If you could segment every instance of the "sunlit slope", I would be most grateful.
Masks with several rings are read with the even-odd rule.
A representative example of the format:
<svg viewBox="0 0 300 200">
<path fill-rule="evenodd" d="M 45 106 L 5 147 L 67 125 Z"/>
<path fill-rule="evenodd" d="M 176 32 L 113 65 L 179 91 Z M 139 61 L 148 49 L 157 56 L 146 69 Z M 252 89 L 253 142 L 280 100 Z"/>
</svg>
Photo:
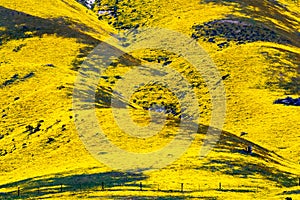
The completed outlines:
<svg viewBox="0 0 300 200">
<path fill-rule="evenodd" d="M 227 115 L 224 129 L 232 132 L 238 135 L 244 131 L 249 133 L 246 137 L 294 160 L 299 161 L 299 108 L 272 104 L 276 99 L 288 95 L 299 95 L 300 38 L 299 34 L 300 26 L 299 6 L 296 1 L 214 1 L 207 0 L 203 1 L 151 1 L 143 0 L 131 2 L 123 0 L 118 3 L 116 17 L 108 15 L 101 15 L 102 20 L 106 20 L 119 30 L 128 30 L 142 26 L 149 27 L 160 27 L 172 29 L 185 33 L 200 43 L 208 52 L 216 64 L 222 76 L 226 76 L 225 84 L 227 100 Z M 151 62 L 157 62 L 162 54 L 158 53 L 152 55 Z M 94 10 L 104 10 L 110 7 L 100 6 Z M 149 61 L 149 56 L 144 56 L 144 60 Z M 111 6 L 115 5 L 111 1 Z M 172 60 L 171 56 L 167 57 Z"/>
<path fill-rule="evenodd" d="M 109 28 L 105 21 L 98 21 L 96 16 L 74 1 L 52 1 L 42 2 L 36 1 L 0 1 L 0 11 L 1 19 L 0 74 L 1 94 L 0 155 L 1 184 L 5 191 L 14 191 L 18 185 L 24 188 L 35 189 L 38 185 L 53 186 L 63 184 L 72 189 L 53 197 L 59 199 L 83 198 L 90 194 L 73 195 L 70 191 L 79 188 L 79 181 L 86 190 L 98 189 L 103 179 L 111 183 L 107 187 L 115 187 L 115 180 L 130 186 L 136 182 L 141 181 L 150 188 L 159 188 L 163 190 L 177 190 L 183 182 L 187 190 L 194 190 L 203 187 L 203 192 L 194 195 L 227 199 L 238 198 L 244 194 L 246 199 L 257 197 L 261 199 L 270 197 L 284 195 L 282 190 L 293 190 L 297 184 L 299 155 L 299 108 L 272 104 L 274 100 L 287 94 L 299 95 L 299 39 L 299 9 L 291 2 L 283 2 L 288 4 L 285 10 L 279 6 L 271 8 L 273 4 L 269 1 L 250 3 L 246 0 L 241 3 L 231 1 L 227 3 L 190 1 L 170 1 L 166 0 L 154 1 L 120 1 L 119 17 L 107 20 L 113 27 Z M 106 167 L 95 161 L 89 154 L 79 139 L 74 123 L 74 114 L 72 110 L 72 90 L 79 65 L 88 53 L 115 28 L 136 27 L 137 23 L 143 26 L 163 27 L 177 30 L 192 37 L 194 33 L 198 42 L 210 53 L 222 76 L 227 76 L 224 82 L 226 88 L 227 106 L 227 115 L 221 140 L 213 151 L 202 161 L 198 156 L 210 118 L 210 102 L 206 88 L 202 86 L 203 79 L 190 76 L 189 80 L 193 83 L 201 104 L 199 110 L 203 112 L 199 132 L 195 133 L 196 139 L 187 153 L 173 164 L 157 172 L 139 175 L 129 178 L 127 174 L 112 172 Z M 102 88 L 96 96 L 98 101 L 97 113 L 99 122 L 112 141 L 129 151 L 140 152 L 161 148 L 173 138 L 179 119 L 171 117 L 165 131 L 145 142 L 125 135 L 114 122 L 106 97 L 110 97 L 111 89 L 124 73 L 124 66 L 114 68 L 103 75 L 100 81 Z M 267 28 L 275 32 L 274 40 L 260 39 L 253 41 L 241 37 L 242 43 L 234 38 L 200 34 L 197 25 L 213 24 L 213 20 L 229 20 L 240 20 L 250 23 L 249 27 Z M 136 108 L 147 107 L 150 101 L 160 103 L 156 96 L 146 95 L 145 90 L 152 88 L 151 84 L 139 91 L 129 104 Z M 143 62 L 157 63 L 162 52 L 138 52 L 133 55 Z M 193 74 L 193 70 L 186 65 L 181 69 L 176 56 L 168 52 L 163 57 L 174 62 L 169 66 L 176 68 L 184 75 Z M 144 110 L 131 108 L 137 123 L 146 123 L 149 117 Z M 224 193 L 216 190 L 220 181 L 229 188 L 239 188 L 242 184 L 247 189 L 230 191 Z M 244 150 L 249 145 L 253 146 L 253 155 L 246 154 Z M 140 193 L 123 192 L 119 195 L 127 195 L 140 196 Z M 274 8 L 274 12 L 251 12 L 252 10 L 262 11 Z M 228 41 L 228 46 L 220 48 L 218 44 Z M 255 18 L 255 21 L 246 21 L 246 17 Z M 249 133 L 240 137 L 242 131 Z M 209 26 L 209 32 L 216 26 Z M 29 194 L 35 197 L 36 191 Z M 95 196 L 104 194 L 95 192 Z M 211 37 L 215 42 L 208 42 Z M 158 194 L 145 193 L 149 196 Z M 284 18 L 289 17 L 288 23 Z M 49 197 L 53 195 L 45 192 Z"/>
<path fill-rule="evenodd" d="M 1 111 L 0 132 L 1 136 L 0 153 L 1 182 L 6 182 L 12 179 L 18 179 L 70 169 L 93 164 L 91 159 L 80 142 L 74 127 L 71 99 L 73 85 L 76 74 L 74 70 L 88 53 L 92 49 L 99 43 L 101 38 L 107 37 L 112 29 L 103 23 L 97 21 L 96 17 L 84 7 L 74 1 L 49 1 L 45 2 L 35 1 L 0 1 L 0 29 L 1 34 L 0 59 Z"/>
</svg>

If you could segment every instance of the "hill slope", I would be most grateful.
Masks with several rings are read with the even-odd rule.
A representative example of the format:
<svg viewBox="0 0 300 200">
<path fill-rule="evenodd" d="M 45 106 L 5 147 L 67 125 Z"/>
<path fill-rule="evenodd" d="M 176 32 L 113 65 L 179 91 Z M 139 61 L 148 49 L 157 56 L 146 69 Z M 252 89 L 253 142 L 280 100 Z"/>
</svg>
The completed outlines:
<svg viewBox="0 0 300 200">
<path fill-rule="evenodd" d="M 282 198 L 288 195 L 297 197 L 299 191 L 297 187 L 299 172 L 299 107 L 274 105 L 273 101 L 285 95 L 299 95 L 299 68 L 300 64 L 299 33 L 300 28 L 299 8 L 295 3 L 288 1 L 171 1 L 167 0 L 153 1 L 141 0 L 133 1 L 120 1 L 117 6 L 117 18 L 106 14 L 100 21 L 95 14 L 74 1 L 68 0 L 54 0 L 43 2 L 33 0 L 29 1 L 0 1 L 0 30 L 1 34 L 0 59 L 1 120 L 0 125 L 0 192 L 6 192 L 2 198 L 15 197 L 17 187 L 21 186 L 23 195 L 35 197 L 50 197 L 59 199 L 82 198 L 105 196 L 150 196 L 204 197 L 226 199 L 237 198 L 244 194 L 244 199 L 255 198 Z M 75 117 L 72 108 L 72 94 L 78 67 L 82 61 L 94 47 L 110 35 L 121 30 L 137 26 L 160 27 L 176 30 L 197 40 L 208 52 L 216 64 L 222 76 L 230 75 L 228 79 L 224 80 L 227 100 L 227 114 L 221 138 L 218 144 L 203 161 L 197 157 L 210 120 L 210 98 L 207 94 L 207 89 L 200 84 L 195 86 L 204 117 L 200 119 L 199 132 L 190 134 L 195 135 L 196 139 L 186 153 L 174 163 L 156 172 L 140 173 L 133 174 L 113 171 L 106 166 L 96 161 L 87 151 L 79 138 L 74 122 Z M 185 74 L 193 73 L 186 62 L 181 69 L 180 61 L 174 54 L 158 51 L 144 51 L 125 56 L 125 61 L 121 61 L 113 68 L 107 71 L 100 81 L 102 88 L 98 94 L 100 106 L 96 110 L 99 122 L 110 139 L 129 151 L 141 152 L 160 148 L 174 137 L 177 120 L 171 117 L 163 133 L 145 141 L 126 136 L 115 123 L 109 105 L 105 98 L 111 96 L 111 90 L 115 85 L 117 78 L 134 64 L 132 60 L 144 63 L 155 63 L 161 55 L 174 63 L 170 65 Z M 162 103 L 153 95 L 145 95 L 157 90 L 150 85 L 136 94 L 131 103 L 137 107 L 148 107 L 150 102 Z M 132 109 L 134 120 L 138 123 L 146 123 L 150 120 L 144 110 Z M 191 76 L 189 80 L 195 83 L 204 82 L 201 78 Z M 248 154 L 243 150 L 250 144 L 253 148 L 253 154 Z M 145 186 L 145 193 L 137 191 L 141 180 Z M 187 193 L 178 193 L 182 182 Z M 56 194 L 61 183 L 64 187 L 64 191 Z M 112 9 L 101 5 L 94 10 Z M 104 192 L 100 191 L 102 182 L 108 190 Z M 240 29 L 243 34 L 228 34 Z M 223 191 L 218 190 L 219 181 L 223 186 Z M 240 132 L 248 132 L 246 136 L 240 136 Z M 36 187 L 41 187 L 39 193 Z"/>
<path fill-rule="evenodd" d="M 227 96 L 227 114 L 225 126 L 225 130 L 238 134 L 244 131 L 250 133 L 246 136 L 251 140 L 266 146 L 289 157 L 293 160 L 298 158 L 299 152 L 298 147 L 299 108 L 273 105 L 273 101 L 286 95 L 299 96 L 299 67 L 300 63 L 299 46 L 299 8 L 296 1 L 183 1 L 148 1 L 144 0 L 132 2 L 123 0 L 116 5 L 116 17 L 105 14 L 100 15 L 102 19 L 107 21 L 116 28 L 125 31 L 138 25 L 148 27 L 161 27 L 175 30 L 190 36 L 198 41 L 206 50 L 216 64 L 222 76 L 230 75 L 224 82 Z M 99 5 L 95 10 L 108 10 L 112 7 Z M 160 53 L 152 53 L 151 60 L 158 60 Z M 150 59 L 147 52 L 140 56 L 146 61 Z"/>
<path fill-rule="evenodd" d="M 1 174 L 2 181 L 7 181 L 11 178 L 20 179 L 20 177 L 33 176 L 37 174 L 44 174 L 50 171 L 62 171 L 70 165 L 75 167 L 76 159 L 72 160 L 81 154 L 86 154 L 73 127 L 73 117 L 71 99 L 72 86 L 77 72 L 73 70 L 87 53 L 97 45 L 104 38 L 110 35 L 112 29 L 107 25 L 98 21 L 94 14 L 76 2 L 70 1 L 50 1 L 43 3 L 37 1 L 17 2 L 1 2 L 0 12 L 1 16 L 1 38 L 2 44 L 0 49 L 1 53 L 1 118 Z M 71 160 L 64 160 L 70 154 L 74 154 L 75 150 L 77 155 L 70 156 Z M 40 127 L 35 131 L 30 131 L 30 127 Z M 56 159 L 57 151 L 61 155 L 67 154 Z M 62 125 L 66 126 L 66 132 L 62 132 Z M 50 144 L 51 137 L 55 140 L 54 144 Z M 20 171 L 19 176 L 15 176 L 15 171 Z M 52 163 L 53 167 L 48 168 L 48 163 Z M 30 172 L 23 169 L 31 169 Z"/>
</svg>

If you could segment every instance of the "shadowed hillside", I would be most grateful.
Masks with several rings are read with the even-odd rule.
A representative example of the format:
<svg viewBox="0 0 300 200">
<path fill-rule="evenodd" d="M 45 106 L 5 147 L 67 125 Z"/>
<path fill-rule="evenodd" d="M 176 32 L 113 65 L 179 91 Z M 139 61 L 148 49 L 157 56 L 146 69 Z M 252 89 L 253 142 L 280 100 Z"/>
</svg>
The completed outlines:
<svg viewBox="0 0 300 200">
<path fill-rule="evenodd" d="M 73 0 L 52 0 L 42 3 L 38 0 L 22 1 L 0 1 L 0 195 L 0 199 L 17 198 L 17 189 L 21 189 L 21 198 L 79 199 L 100 198 L 160 198 L 251 199 L 283 199 L 287 197 L 298 198 L 300 140 L 299 129 L 299 107 L 274 104 L 277 99 L 290 97 L 299 98 L 300 36 L 299 7 L 295 1 L 284 0 L 224 1 L 140 0 L 100 1 L 90 10 Z M 116 171 L 96 160 L 87 150 L 81 139 L 74 121 L 79 119 L 73 106 L 73 92 L 80 94 L 81 101 L 95 89 L 87 82 L 82 82 L 83 91 L 74 90 L 74 84 L 83 62 L 96 46 L 101 43 L 105 47 L 103 51 L 115 53 L 122 56 L 114 60 L 100 78 L 96 86 L 95 100 L 97 120 L 106 136 L 115 145 L 130 152 L 143 153 L 159 150 L 175 138 L 182 117 L 189 117 L 182 111 L 174 92 L 164 85 L 151 82 L 139 87 L 128 101 L 114 91 L 117 83 L 122 83 L 124 74 L 138 66 L 159 65 L 161 69 L 172 68 L 189 81 L 199 103 L 200 117 L 197 132 L 184 127 L 184 131 L 195 138 L 191 145 L 179 159 L 162 169 L 140 173 L 141 169 L 136 169 L 136 173 Z M 125 54 L 119 49 L 104 42 L 106 38 L 115 36 L 116 32 L 126 35 L 131 28 L 138 32 L 142 27 L 159 27 L 173 30 L 186 35 L 201 45 L 215 63 L 226 91 L 226 118 L 220 139 L 209 154 L 204 158 L 198 157 L 211 121 L 211 96 L 203 78 L 185 59 L 175 53 L 159 49 L 144 49 Z M 118 100 L 118 111 L 128 110 L 133 121 L 140 126 L 146 126 L 151 120 L 150 113 L 157 112 L 167 117 L 162 131 L 148 138 L 137 138 L 123 131 L 116 122 L 111 103 L 112 96 Z M 189 91 L 184 87 L 178 94 L 185 96 Z M 99 72 L 94 66 L 86 75 Z M 75 123 L 88 126 L 84 120 Z M 125 47 L 131 44 L 129 40 L 124 42 Z M 103 149 L 100 153 L 107 154 L 109 150 Z M 179 137 L 183 143 L 187 138 Z"/>
</svg>

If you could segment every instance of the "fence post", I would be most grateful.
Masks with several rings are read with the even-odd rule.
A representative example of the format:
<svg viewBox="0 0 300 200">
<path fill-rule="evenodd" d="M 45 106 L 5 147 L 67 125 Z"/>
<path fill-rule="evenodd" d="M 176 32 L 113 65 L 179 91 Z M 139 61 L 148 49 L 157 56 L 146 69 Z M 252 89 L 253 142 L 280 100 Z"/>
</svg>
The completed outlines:
<svg viewBox="0 0 300 200">
<path fill-rule="evenodd" d="M 103 192 L 104 188 L 104 182 L 101 182 L 101 189 Z"/>
<path fill-rule="evenodd" d="M 220 181 L 219 186 L 219 190 L 222 190 L 222 185 Z"/>
<path fill-rule="evenodd" d="M 140 182 L 140 191 L 142 191 L 142 182 Z"/>
<path fill-rule="evenodd" d="M 183 192 L 183 185 L 185 184 L 181 183 L 181 192 Z"/>
<path fill-rule="evenodd" d="M 40 193 L 40 187 L 38 187 L 37 192 L 39 196 Z"/>
<path fill-rule="evenodd" d="M 63 185 L 61 183 L 60 187 L 61 185 L 60 190 L 61 193 L 63 190 Z"/>
<path fill-rule="evenodd" d="M 18 187 L 18 191 L 17 194 L 19 198 L 20 195 L 20 187 Z"/>
<path fill-rule="evenodd" d="M 300 186 L 300 177 L 299 180 L 298 186 Z"/>
</svg>

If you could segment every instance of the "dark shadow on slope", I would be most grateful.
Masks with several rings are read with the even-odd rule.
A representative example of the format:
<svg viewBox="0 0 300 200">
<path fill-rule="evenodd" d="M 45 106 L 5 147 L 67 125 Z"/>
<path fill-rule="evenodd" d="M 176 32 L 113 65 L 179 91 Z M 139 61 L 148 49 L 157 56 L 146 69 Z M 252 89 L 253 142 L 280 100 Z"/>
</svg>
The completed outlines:
<svg viewBox="0 0 300 200">
<path fill-rule="evenodd" d="M 270 19 L 274 19 L 277 20 L 286 26 L 292 29 L 296 26 L 298 25 L 298 23 L 295 19 L 290 16 L 286 14 L 286 12 L 290 12 L 291 14 L 295 16 L 295 18 L 300 16 L 300 13 L 293 12 L 289 10 L 286 6 L 275 0 L 254 0 L 250 1 L 246 0 L 201 0 L 206 3 L 211 3 L 225 5 L 234 7 L 236 12 L 237 11 L 246 14 L 252 18 L 257 19 L 261 19 L 265 22 L 271 22 Z"/>
<path fill-rule="evenodd" d="M 106 108 L 111 106 L 111 99 L 114 98 L 118 101 L 113 107 L 122 108 L 129 106 L 135 109 L 135 106 L 130 103 L 119 94 L 111 88 L 115 86 L 117 81 L 123 77 L 119 76 L 111 76 L 113 77 L 104 76 L 105 70 L 110 67 L 113 68 L 117 66 L 119 67 L 126 66 L 132 67 L 140 66 L 141 61 L 112 46 L 108 44 L 103 42 L 93 50 L 93 51 L 86 60 L 82 63 L 80 67 L 79 74 L 76 81 L 74 91 L 69 93 L 69 95 L 73 94 L 73 99 L 75 103 L 76 110 L 83 109 L 92 109 L 96 106 L 98 108 Z M 111 87 L 108 86 L 102 86 L 98 83 L 102 81 L 108 81 Z"/>
<path fill-rule="evenodd" d="M 226 174 L 238 176 L 245 177 L 258 174 L 267 179 L 275 182 L 281 185 L 286 186 L 293 186 L 296 184 L 295 179 L 295 175 L 285 171 L 280 170 L 277 168 L 272 167 L 273 165 L 280 167 L 285 165 L 283 165 L 284 158 L 274 152 L 267 149 L 252 142 L 228 132 L 222 131 L 218 142 L 214 148 L 214 151 L 219 152 L 227 152 L 233 154 L 239 154 L 242 158 L 239 160 L 231 160 L 227 158 L 216 160 L 212 160 L 204 165 L 205 169 L 213 171 L 220 171 Z M 198 126 L 198 133 L 202 134 L 206 134 L 209 127 L 205 125 L 199 125 L 194 124 L 194 126 Z M 250 163 L 247 157 L 254 157 L 257 159 L 257 163 Z M 253 150 L 252 154 L 247 153 L 244 148 L 251 146 Z M 183 128 L 188 132 L 190 132 L 190 125 L 185 127 L 181 126 Z M 172 125 L 178 125 L 180 121 L 180 118 L 179 121 L 171 122 Z M 267 163 L 272 163 L 272 165 L 267 167 Z"/>
<path fill-rule="evenodd" d="M 82 31 L 87 31 L 95 33 L 95 30 L 81 23 L 73 21 L 69 18 L 65 16 L 57 18 L 46 19 L 30 15 L 26 13 L 14 10 L 0 6 L 0 14 L 1 18 L 0 22 L 0 26 L 5 28 L 0 32 L 2 43 L 12 40 L 27 38 L 35 36 L 41 37 L 45 34 L 55 34 L 58 36 L 68 38 L 76 38 L 79 42 L 87 44 L 96 44 L 100 42 L 98 40 L 88 35 L 81 32 Z"/>
<path fill-rule="evenodd" d="M 92 28 L 80 23 L 72 21 L 67 17 L 54 18 L 50 19 L 46 19 L 34 16 L 21 12 L 13 10 L 0 6 L 0 27 L 3 27 L 0 30 L 0 45 L 11 40 L 16 40 L 28 38 L 33 37 L 42 37 L 46 34 L 53 35 L 66 38 L 75 38 L 80 43 L 86 44 L 86 46 L 80 49 L 78 55 L 73 61 L 73 65 L 72 69 L 77 71 L 84 60 L 92 51 L 97 45 L 102 44 L 107 51 L 120 55 L 120 58 L 118 59 L 119 63 L 126 65 L 131 65 L 135 66 L 140 64 L 139 60 L 126 53 L 125 53 L 118 49 L 87 34 L 83 33 L 84 31 L 95 32 Z M 106 89 L 100 92 L 106 96 L 105 101 L 96 105 L 101 105 L 108 106 L 106 101 L 110 95 Z M 14 83 L 17 77 L 13 77 L 2 85 L 5 86 Z M 90 89 L 86 93 L 91 93 L 91 86 L 86 86 Z M 21 50 L 19 49 L 23 47 L 18 47 L 16 51 Z M 68 95 L 72 95 L 72 91 L 70 91 Z M 92 70 L 96 71 L 92 67 Z M 52 64 L 48 64 L 52 66 Z"/>
<path fill-rule="evenodd" d="M 254 189 L 223 189 L 223 188 L 220 190 L 218 190 L 224 192 L 228 192 L 243 193 L 252 193 L 257 191 Z"/>
<path fill-rule="evenodd" d="M 201 168 L 215 172 L 219 172 L 230 175 L 246 178 L 249 176 L 258 175 L 258 174 L 268 180 L 275 182 L 280 185 L 287 187 L 291 187 L 297 185 L 297 175 L 284 171 L 278 169 L 272 166 L 268 166 L 267 163 L 271 163 L 279 166 L 283 166 L 281 162 L 285 159 L 274 152 L 260 146 L 243 138 L 241 138 L 231 133 L 223 131 L 220 137 L 219 143 L 215 146 L 214 151 L 219 152 L 228 152 L 235 154 L 243 154 L 240 159 L 236 160 L 231 160 L 227 158 L 214 159 L 204 164 Z M 255 157 L 258 159 L 258 163 L 251 163 L 247 158 L 248 156 Z M 248 154 L 244 149 L 248 146 L 252 146 L 253 150 L 253 154 Z"/>
<path fill-rule="evenodd" d="M 300 47 L 300 38 L 299 33 L 296 27 L 297 27 L 300 22 L 295 19 L 300 17 L 300 13 L 291 12 L 287 7 L 277 1 L 271 0 L 263 0 L 265 1 L 257 0 L 250 0 L 252 1 L 244 0 L 240 1 L 236 0 L 202 0 L 201 2 L 218 4 L 232 6 L 235 8 L 235 11 L 245 14 L 255 21 L 258 22 L 262 22 L 265 26 L 279 34 L 280 36 L 285 38 L 289 41 L 295 46 Z M 295 18 L 291 17 L 285 13 L 290 12 Z M 282 26 L 277 24 L 272 21 L 274 20 L 278 21 Z M 287 31 L 283 26 L 287 27 L 291 30 Z M 236 16 L 227 16 L 230 18 L 236 18 Z"/>
<path fill-rule="evenodd" d="M 26 80 L 31 78 L 36 74 L 33 72 L 31 72 L 27 74 L 23 77 L 19 77 L 19 74 L 16 74 L 11 77 L 2 83 L 2 85 L 0 82 L 0 89 L 2 88 L 10 85 L 20 81 L 26 81 Z"/>
<path fill-rule="evenodd" d="M 134 186 L 139 187 L 139 182 L 147 178 L 145 175 L 136 173 L 126 173 L 113 171 L 109 172 L 90 174 L 77 174 L 73 175 L 57 174 L 52 174 L 51 177 L 39 177 L 31 178 L 19 181 L 6 184 L 0 185 L 0 188 L 16 188 L 16 191 L 11 192 L 7 193 L 0 193 L 0 197 L 9 198 L 17 198 L 17 188 L 20 187 L 20 198 L 36 197 L 40 197 L 45 195 L 57 193 L 61 192 L 86 191 L 91 190 L 95 191 L 98 190 L 102 190 L 102 182 L 105 190 L 117 186 Z"/>
<path fill-rule="evenodd" d="M 212 160 L 207 163 L 206 164 L 205 162 L 204 167 L 200 168 L 203 169 L 209 170 L 213 172 L 220 172 L 224 174 L 235 176 L 243 178 L 248 178 L 248 176 L 251 176 L 260 175 L 266 179 L 275 182 L 281 186 L 290 187 L 297 185 L 297 180 L 295 175 L 287 172 L 282 171 L 278 169 L 266 166 L 266 163 L 251 163 L 245 159 L 235 160 L 221 159 L 217 159 L 219 160 Z"/>
<path fill-rule="evenodd" d="M 233 15 L 229 15 L 223 19 L 216 20 L 193 26 L 194 32 L 191 36 L 196 39 L 201 38 L 206 41 L 214 43 L 221 49 L 228 47 L 230 42 L 235 42 L 238 44 L 260 41 L 269 42 L 300 47 L 300 34 L 297 28 L 299 24 L 300 13 L 291 12 L 286 6 L 277 1 L 271 0 L 263 0 L 265 1 L 255 0 L 251 1 L 243 0 L 239 1 L 235 0 L 228 0 L 224 1 L 218 0 L 204 0 L 201 2 L 232 6 L 235 8 L 235 12 L 241 12 L 250 18 L 247 18 Z M 269 48 L 272 49 L 276 49 L 284 56 L 268 55 L 268 52 L 263 52 L 268 60 L 272 62 L 272 64 L 265 72 L 267 80 L 264 86 L 257 86 L 273 90 L 282 89 L 286 91 L 286 94 L 300 94 L 299 84 L 300 80 L 299 76 L 300 70 L 300 55 L 278 47 Z M 217 42 L 219 38 L 223 38 L 223 41 Z M 278 25 L 273 21 L 278 21 Z M 292 64 L 287 64 L 289 62 Z"/>
<path fill-rule="evenodd" d="M 46 34 L 51 35 L 55 35 L 60 37 L 69 38 L 75 38 L 80 43 L 87 44 L 85 45 L 89 47 L 84 47 L 79 51 L 83 51 L 85 56 L 89 53 L 86 48 L 90 47 L 89 50 L 96 46 L 100 41 L 82 32 L 97 32 L 84 24 L 77 22 L 73 21 L 66 16 L 57 18 L 51 18 L 47 19 L 38 17 L 22 12 L 14 10 L 0 6 L 0 27 L 3 27 L 0 31 L 0 45 L 5 43 L 11 40 L 19 40 L 34 37 L 38 37 L 42 38 Z M 73 69 L 77 69 L 81 62 L 80 60 L 81 54 L 73 60 Z"/>
<path fill-rule="evenodd" d="M 285 191 L 281 194 L 283 195 L 289 195 L 296 194 L 300 194 L 300 189 L 295 189 L 297 190 Z"/>
<path fill-rule="evenodd" d="M 296 186 L 298 183 L 295 175 L 290 173 L 268 165 L 269 162 L 273 165 L 281 166 L 283 165 L 279 162 L 284 160 L 283 158 L 271 151 L 253 143 L 245 139 L 239 137 L 231 133 L 223 131 L 220 137 L 219 143 L 215 146 L 214 151 L 226 151 L 235 154 L 243 154 L 237 159 L 231 159 L 219 157 L 219 159 L 213 159 L 204 164 L 201 168 L 202 169 L 219 172 L 224 174 L 246 178 L 249 176 L 259 175 L 266 179 L 285 187 Z M 106 189 L 112 191 L 117 190 L 113 187 L 122 185 L 124 186 L 132 186 L 138 188 L 140 181 L 147 179 L 147 176 L 141 173 L 126 173 L 113 171 L 111 172 L 88 174 L 82 174 L 68 175 L 73 172 L 54 174 L 44 177 L 37 177 L 0 185 L 0 188 L 15 188 L 20 187 L 22 197 L 38 197 L 50 194 L 61 192 L 61 185 L 63 185 L 62 192 L 70 192 L 84 190 L 84 191 L 93 190 L 101 190 L 102 182 L 103 182 Z M 17 191 L 15 191 L 8 193 L 0 193 L 0 198 L 2 197 L 7 199 L 16 197 Z M 252 145 L 253 149 L 253 154 L 246 154 L 241 151 L 246 145 Z M 198 133 L 205 134 L 209 126 L 201 125 L 200 124 Z M 246 158 L 254 155 L 257 159 L 257 162 L 251 162 Z M 230 192 L 245 192 L 247 191 L 235 190 L 227 190 Z M 124 190 L 132 190 L 131 188 L 127 188 L 125 187 Z M 145 188 L 151 188 L 151 186 L 145 185 Z M 248 193 L 253 191 L 247 190 Z"/>
<path fill-rule="evenodd" d="M 266 69 L 264 73 L 268 79 L 267 79 L 265 87 L 268 88 L 277 88 L 284 89 L 287 94 L 300 94 L 300 54 L 278 47 L 267 47 L 270 49 L 278 51 L 272 55 L 268 52 L 260 52 L 270 63 L 271 61 L 271 66 Z"/>
<path fill-rule="evenodd" d="M 26 13 L 17 11 L 7 8 L 0 6 L 0 27 L 3 27 L 0 30 L 0 45 L 5 43 L 11 40 L 15 40 L 24 39 L 32 37 L 42 37 L 46 34 L 51 35 L 55 35 L 60 37 L 69 38 L 75 38 L 80 43 L 86 44 L 86 46 L 81 49 L 77 58 L 73 62 L 73 69 L 77 70 L 79 65 L 81 64 L 83 60 L 96 46 L 103 42 L 83 32 L 88 32 L 100 34 L 90 27 L 84 24 L 74 21 L 66 16 L 57 18 L 51 18 L 47 19 L 34 16 L 30 15 Z M 122 53 L 122 59 L 121 59 L 124 63 L 133 62 L 139 63 L 139 61 L 131 56 L 127 54 Z M 114 51 L 121 51 L 107 44 L 110 48 L 114 48 Z"/>
</svg>

